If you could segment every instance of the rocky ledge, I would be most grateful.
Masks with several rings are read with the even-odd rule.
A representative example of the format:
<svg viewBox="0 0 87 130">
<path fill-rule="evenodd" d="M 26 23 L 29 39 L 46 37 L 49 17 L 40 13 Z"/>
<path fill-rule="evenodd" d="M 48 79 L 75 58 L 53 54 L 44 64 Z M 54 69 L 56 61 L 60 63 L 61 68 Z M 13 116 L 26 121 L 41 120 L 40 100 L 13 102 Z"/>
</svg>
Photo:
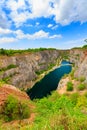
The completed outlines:
<svg viewBox="0 0 87 130">
<path fill-rule="evenodd" d="M 50 64 L 51 67 L 51 65 L 56 64 L 56 60 L 58 59 L 59 55 L 59 51 L 55 50 L 45 50 L 43 51 L 31 53 L 28 53 L 18 54 L 11 56 L 0 56 L 0 80 L 2 80 L 9 84 L 10 84 L 22 89 L 23 88 L 25 88 L 27 86 L 31 86 L 33 80 L 37 79 L 39 73 L 41 73 L 43 71 L 48 69 Z"/>
</svg>

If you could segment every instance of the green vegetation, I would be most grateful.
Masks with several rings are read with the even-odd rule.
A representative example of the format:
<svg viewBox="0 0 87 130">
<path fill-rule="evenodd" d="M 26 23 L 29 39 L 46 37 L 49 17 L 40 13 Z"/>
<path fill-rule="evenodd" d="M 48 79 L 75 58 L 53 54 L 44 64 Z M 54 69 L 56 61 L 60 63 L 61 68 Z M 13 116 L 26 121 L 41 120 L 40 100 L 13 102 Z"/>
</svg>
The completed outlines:
<svg viewBox="0 0 87 130">
<path fill-rule="evenodd" d="M 74 79 L 74 77 L 75 69 L 72 69 L 72 71 L 70 73 L 71 78 Z"/>
<path fill-rule="evenodd" d="M 53 68 L 55 65 L 54 63 L 50 63 L 48 67 L 48 70 Z"/>
<path fill-rule="evenodd" d="M 10 76 L 6 77 L 0 80 L 0 82 L 4 83 L 8 83 L 10 79 Z"/>
<path fill-rule="evenodd" d="M 36 114 L 34 121 L 32 124 L 27 124 L 23 126 L 23 125 L 20 126 L 20 130 L 87 130 L 87 98 L 87 94 L 81 95 L 77 94 L 79 93 L 75 93 L 68 95 L 59 95 L 58 92 L 54 91 L 56 92 L 52 92 L 52 95 L 47 97 L 46 99 L 46 97 L 42 99 L 37 99 L 33 101 L 34 105 L 36 106 L 34 109 L 34 111 Z M 3 116 L 7 122 L 8 121 L 15 119 L 21 119 L 26 118 L 25 114 L 21 113 L 20 109 L 21 107 L 23 111 L 22 112 L 26 111 L 26 108 L 21 105 L 19 105 L 19 101 L 10 96 L 7 101 L 6 100 L 5 106 L 3 110 Z M 29 112 L 30 114 L 29 107 L 27 112 L 25 112 L 25 113 Z M 19 114 L 20 113 L 22 114 Z"/>
<path fill-rule="evenodd" d="M 87 39 L 84 40 L 85 44 L 82 48 L 83 49 L 87 49 Z"/>
<path fill-rule="evenodd" d="M 47 50 L 57 50 L 53 48 L 39 48 L 33 49 L 19 50 L 13 50 L 11 49 L 9 50 L 1 48 L 0 51 L 0 55 L 5 55 L 10 56 L 18 53 L 19 54 L 28 52 L 32 53 L 30 52 L 37 52 Z"/>
<path fill-rule="evenodd" d="M 84 82 L 85 80 L 85 76 L 84 78 L 83 76 L 79 78 L 80 83 L 81 82 Z"/>
<path fill-rule="evenodd" d="M 66 49 L 66 51 L 61 51 L 61 59 L 68 59 L 69 57 L 69 53 Z"/>
<path fill-rule="evenodd" d="M 39 75 L 43 73 L 43 72 L 47 70 L 42 70 L 40 71 L 35 71 L 36 74 Z"/>
<path fill-rule="evenodd" d="M 77 86 L 78 90 L 84 90 L 86 88 L 85 84 L 81 84 L 83 83 L 80 84 Z"/>
<path fill-rule="evenodd" d="M 9 65 L 5 68 L 0 68 L 0 72 L 5 71 L 10 69 L 18 67 L 16 66 L 18 65 L 11 64 Z"/>
<path fill-rule="evenodd" d="M 8 66 L 4 68 L 0 68 L 0 74 L 3 73 L 4 73 L 4 71 L 10 70 L 10 69 L 18 67 L 16 66 L 18 65 L 11 64 L 9 65 Z M 11 76 L 12 75 L 5 77 L 1 79 L 0 80 L 1 83 L 9 83 Z"/>
<path fill-rule="evenodd" d="M 4 83 L 3 81 L 0 81 L 0 87 L 2 87 Z"/>
<path fill-rule="evenodd" d="M 79 94 L 75 93 L 67 96 L 68 95 L 62 95 L 60 96 L 57 92 L 53 92 L 52 95 L 47 98 L 44 98 L 40 100 L 36 100 L 34 101 L 36 105 L 36 111 L 37 115 L 34 122 L 31 126 L 29 125 L 22 127 L 26 130 L 87 130 L 87 115 L 85 114 L 87 111 L 87 97 L 83 95 L 81 97 Z"/>
<path fill-rule="evenodd" d="M 73 83 L 69 81 L 68 83 L 67 81 L 67 91 L 73 91 Z"/>
<path fill-rule="evenodd" d="M 81 48 L 86 49 L 87 49 L 87 45 L 85 45 Z"/>
<path fill-rule="evenodd" d="M 24 103 L 23 101 L 23 103 L 16 98 L 11 95 L 9 96 L 8 97 L 2 109 L 1 110 L 0 114 L 1 113 L 0 115 L 2 119 L 3 117 L 5 121 L 8 121 L 21 119 L 28 118 L 30 114 L 29 105 L 28 107 L 27 103 Z"/>
</svg>

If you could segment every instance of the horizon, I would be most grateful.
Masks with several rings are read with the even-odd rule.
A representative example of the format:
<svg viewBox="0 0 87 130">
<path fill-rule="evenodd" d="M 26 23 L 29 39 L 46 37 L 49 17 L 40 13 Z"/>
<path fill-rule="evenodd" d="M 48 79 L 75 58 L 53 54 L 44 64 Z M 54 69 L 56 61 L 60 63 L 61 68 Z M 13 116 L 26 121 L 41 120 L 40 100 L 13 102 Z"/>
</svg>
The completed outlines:
<svg viewBox="0 0 87 130">
<path fill-rule="evenodd" d="M 38 48 L 53 48 L 63 50 L 70 49 L 76 47 L 81 47 L 85 44 L 84 40 L 87 39 L 87 10 L 86 12 L 87 6 L 87 1 L 85 0 L 76 0 L 78 1 L 72 0 L 23 0 L 3 0 L 1 1 L 0 2 L 0 48 L 9 49 L 26 49 L 31 48 L 29 49 Z"/>
</svg>

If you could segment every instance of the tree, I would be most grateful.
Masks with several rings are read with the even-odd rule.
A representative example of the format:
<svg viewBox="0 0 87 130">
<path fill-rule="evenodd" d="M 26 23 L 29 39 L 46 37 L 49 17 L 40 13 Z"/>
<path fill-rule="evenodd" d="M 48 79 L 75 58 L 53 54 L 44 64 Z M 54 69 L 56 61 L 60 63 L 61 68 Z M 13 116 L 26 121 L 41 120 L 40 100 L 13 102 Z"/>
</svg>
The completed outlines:
<svg viewBox="0 0 87 130">
<path fill-rule="evenodd" d="M 85 39 L 84 42 L 87 43 L 87 39 Z"/>
</svg>

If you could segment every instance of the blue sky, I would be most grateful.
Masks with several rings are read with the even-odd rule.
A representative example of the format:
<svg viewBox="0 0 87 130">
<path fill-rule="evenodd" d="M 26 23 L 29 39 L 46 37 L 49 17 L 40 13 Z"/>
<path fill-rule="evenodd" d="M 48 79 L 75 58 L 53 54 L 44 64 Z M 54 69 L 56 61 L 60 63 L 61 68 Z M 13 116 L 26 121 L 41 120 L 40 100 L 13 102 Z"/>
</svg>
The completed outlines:
<svg viewBox="0 0 87 130">
<path fill-rule="evenodd" d="M 18 49 L 37 48 L 42 47 L 51 48 L 66 49 L 78 46 L 80 46 L 84 45 L 84 41 L 87 37 L 87 0 L 38 0 L 1 0 L 0 3 L 0 48 L 13 49 Z"/>
</svg>

